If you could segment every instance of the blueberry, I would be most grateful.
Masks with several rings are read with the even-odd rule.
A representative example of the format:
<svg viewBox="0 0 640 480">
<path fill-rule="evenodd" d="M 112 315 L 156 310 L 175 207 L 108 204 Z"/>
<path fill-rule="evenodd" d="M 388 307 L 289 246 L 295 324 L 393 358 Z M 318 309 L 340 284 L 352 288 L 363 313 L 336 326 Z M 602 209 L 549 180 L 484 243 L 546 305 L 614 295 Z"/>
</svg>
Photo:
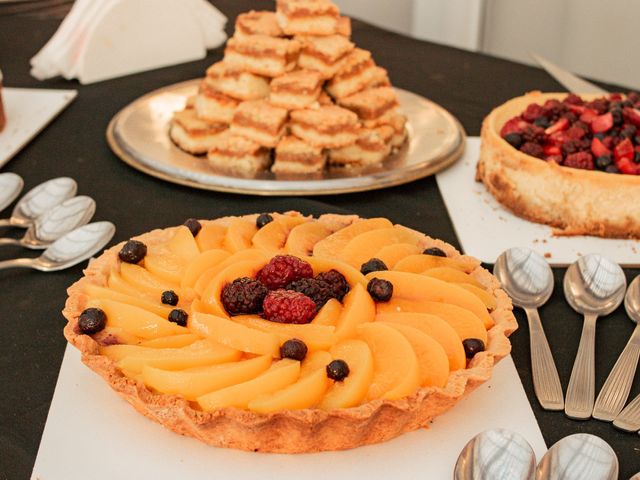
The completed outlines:
<svg viewBox="0 0 640 480">
<path fill-rule="evenodd" d="M 195 238 L 202 228 L 201 224 L 197 219 L 193 218 L 189 218 L 182 224 L 185 226 L 189 229 Z"/>
<path fill-rule="evenodd" d="M 180 309 L 173 309 L 169 314 L 168 319 L 169 321 L 177 324 L 177 325 L 185 327 L 187 324 L 188 314 L 184 310 Z"/>
<path fill-rule="evenodd" d="M 634 139 L 634 142 L 635 144 L 640 146 L 640 135 L 636 135 Z"/>
<path fill-rule="evenodd" d="M 91 335 L 96 333 L 104 329 L 106 325 L 106 315 L 104 311 L 98 308 L 87 308 L 79 315 L 78 324 L 79 329 L 82 334 Z"/>
<path fill-rule="evenodd" d="M 548 119 L 545 117 L 544 116 L 537 118 L 533 123 L 537 126 L 543 128 L 548 128 L 550 124 Z"/>
<path fill-rule="evenodd" d="M 389 270 L 385 263 L 381 260 L 377 258 L 372 258 L 361 265 L 360 272 L 365 275 L 372 272 L 378 271 L 382 271 Z"/>
<path fill-rule="evenodd" d="M 622 110 L 618 108 L 611 110 L 611 115 L 612 113 L 614 125 L 620 125 L 624 122 L 623 117 Z"/>
<path fill-rule="evenodd" d="M 172 290 L 167 290 L 169 291 L 164 291 L 161 296 L 161 303 L 169 305 L 174 306 L 178 304 L 179 300 L 179 298 L 177 294 Z"/>
<path fill-rule="evenodd" d="M 382 302 L 386 302 L 390 300 L 392 296 L 393 292 L 393 284 L 389 281 L 382 279 L 374 278 L 369 281 L 367 286 L 367 290 L 370 295 L 375 301 Z"/>
<path fill-rule="evenodd" d="M 120 251 L 118 255 L 120 259 L 124 262 L 134 264 L 138 263 L 145 257 L 147 252 L 147 248 L 145 244 L 139 241 L 135 240 L 128 240 L 125 244 Z"/>
<path fill-rule="evenodd" d="M 603 170 L 607 167 L 612 164 L 612 160 L 611 155 L 603 155 L 601 156 L 596 158 L 595 162 L 598 169 Z"/>
<path fill-rule="evenodd" d="M 517 149 L 521 147 L 524 142 L 522 135 L 518 133 L 512 132 L 514 133 L 509 133 L 504 136 L 504 140 L 506 141 L 512 146 Z"/>
<path fill-rule="evenodd" d="M 600 139 L 598 140 L 603 140 L 605 137 L 606 136 L 605 133 L 600 132 L 595 134 L 594 133 L 594 137 Z"/>
<path fill-rule="evenodd" d="M 272 215 L 271 215 L 267 213 L 262 213 L 257 217 L 256 221 L 256 225 L 258 229 L 260 229 L 266 225 L 274 220 Z"/>
<path fill-rule="evenodd" d="M 633 159 L 635 163 L 640 163 L 640 151 L 636 151 Z"/>
<path fill-rule="evenodd" d="M 605 171 L 608 173 L 619 173 L 619 171 L 615 164 L 611 164 L 605 168 Z"/>
<path fill-rule="evenodd" d="M 348 364 L 344 360 L 338 359 L 329 363 L 326 367 L 327 376 L 331 379 L 337 381 L 341 381 L 349 375 L 350 371 Z"/>
<path fill-rule="evenodd" d="M 473 358 L 476 354 L 485 350 L 485 345 L 483 341 L 479 339 L 473 338 L 468 338 L 463 341 L 463 345 L 465 353 L 467 359 Z"/>
<path fill-rule="evenodd" d="M 425 255 L 437 256 L 442 257 L 447 257 L 446 253 L 442 250 L 440 248 L 434 247 L 433 247 L 425 249 L 422 253 Z"/>
<path fill-rule="evenodd" d="M 308 350 L 307 346 L 303 341 L 299 339 L 294 338 L 284 342 L 280 348 L 280 354 L 282 358 L 287 358 L 295 360 L 302 361 L 306 357 Z"/>
</svg>

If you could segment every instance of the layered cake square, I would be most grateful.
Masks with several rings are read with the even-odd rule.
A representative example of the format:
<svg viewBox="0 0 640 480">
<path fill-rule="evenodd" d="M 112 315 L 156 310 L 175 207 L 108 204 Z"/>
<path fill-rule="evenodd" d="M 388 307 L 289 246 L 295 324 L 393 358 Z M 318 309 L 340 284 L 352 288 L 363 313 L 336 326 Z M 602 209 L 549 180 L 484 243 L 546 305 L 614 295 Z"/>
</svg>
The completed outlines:
<svg viewBox="0 0 640 480">
<path fill-rule="evenodd" d="M 240 102 L 232 97 L 211 88 L 207 84 L 203 82 L 199 93 L 195 98 L 193 104 L 197 115 L 205 121 L 212 122 L 230 123 L 233 117 L 235 111 Z"/>
<path fill-rule="evenodd" d="M 275 37 L 280 37 L 284 35 L 277 21 L 275 12 L 267 11 L 252 11 L 238 15 L 236 20 L 234 37 L 241 38 L 249 36 L 260 35 Z"/>
<path fill-rule="evenodd" d="M 359 132 L 356 142 L 341 148 L 335 149 L 331 149 L 329 153 L 329 162 L 331 166 L 338 167 L 363 167 L 381 163 L 390 153 L 391 149 L 391 141 L 395 131 L 389 126 L 382 126 L 374 129 L 370 129 L 362 128 Z"/>
<path fill-rule="evenodd" d="M 342 106 L 356 113 L 362 121 L 375 121 L 389 112 L 399 104 L 394 90 L 390 87 L 379 87 L 364 90 L 346 97 L 340 99 L 338 103 Z"/>
<path fill-rule="evenodd" d="M 271 90 L 269 99 L 272 104 L 276 106 L 288 109 L 301 109 L 307 107 L 317 100 L 321 92 L 323 80 L 319 72 L 308 70 L 297 70 L 274 79 L 270 85 Z"/>
<path fill-rule="evenodd" d="M 323 171 L 326 161 L 326 155 L 321 147 L 314 146 L 292 135 L 283 137 L 276 147 L 275 154 L 275 160 L 272 169 L 273 173 L 311 173 Z"/>
<path fill-rule="evenodd" d="M 291 116 L 290 128 L 292 133 L 299 138 L 315 146 L 330 148 L 340 147 L 354 143 L 358 135 L 359 122 L 357 115 L 349 110 L 332 105 L 292 111 Z"/>
<path fill-rule="evenodd" d="M 338 26 L 340 14 L 338 7 L 329 0 L 277 0 L 276 5 L 276 14 L 278 22 L 280 26 L 286 35 L 308 34 L 313 35 L 330 35 L 336 33 Z"/>
<path fill-rule="evenodd" d="M 314 36 L 305 35 L 296 37 L 300 42 L 302 46 L 298 61 L 298 65 L 303 68 L 320 72 L 323 78 L 327 79 L 333 77 L 339 68 L 342 60 L 354 49 L 355 45 L 342 35 Z"/>
<path fill-rule="evenodd" d="M 239 105 L 234 114 L 231 124 L 231 132 L 235 135 L 243 136 L 254 141 L 262 146 L 275 147 L 282 136 L 284 132 L 284 127 L 289 113 L 286 109 L 274 106 L 265 100 L 255 100 L 257 101 L 244 102 Z"/>
<path fill-rule="evenodd" d="M 169 130 L 170 137 L 181 149 L 189 153 L 197 155 L 206 153 L 217 137 L 228 129 L 228 125 L 221 123 L 210 123 L 198 117 L 194 109 L 189 108 L 174 113 Z"/>
<path fill-rule="evenodd" d="M 375 78 L 380 73 L 377 72 L 370 52 L 356 47 L 342 62 L 336 74 L 327 84 L 327 91 L 334 98 L 339 99 L 353 94 L 366 88 Z"/>
<path fill-rule="evenodd" d="M 252 174 L 269 168 L 271 161 L 269 149 L 264 147 L 253 141 L 242 136 L 235 135 L 229 131 L 216 137 L 211 143 L 207 156 L 209 163 L 214 167 L 226 170 L 230 170 L 245 174 Z"/>
<path fill-rule="evenodd" d="M 259 75 L 270 77 L 276 77 L 294 69 L 300 52 L 300 43 L 296 40 L 292 40 L 261 35 L 234 37 L 228 40 L 225 52 L 225 62 L 232 67 Z"/>
<path fill-rule="evenodd" d="M 207 75 L 204 81 L 207 87 L 222 93 L 238 100 L 253 100 L 263 98 L 269 96 L 269 81 L 265 77 L 257 75 L 222 61 L 214 64 L 207 69 Z"/>
</svg>

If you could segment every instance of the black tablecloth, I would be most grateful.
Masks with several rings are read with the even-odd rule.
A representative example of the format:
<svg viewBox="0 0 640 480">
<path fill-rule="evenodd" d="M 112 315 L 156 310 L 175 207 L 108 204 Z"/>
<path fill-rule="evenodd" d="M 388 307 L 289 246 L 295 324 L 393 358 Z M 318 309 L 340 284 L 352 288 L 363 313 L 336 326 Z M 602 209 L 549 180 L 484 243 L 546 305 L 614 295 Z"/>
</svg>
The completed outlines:
<svg viewBox="0 0 640 480">
<path fill-rule="evenodd" d="M 114 221 L 118 229 L 114 243 L 150 229 L 178 224 L 188 217 L 208 218 L 265 211 L 299 210 L 308 215 L 332 212 L 384 217 L 459 245 L 434 178 L 428 178 L 406 185 L 374 192 L 310 198 L 264 198 L 200 191 L 156 180 L 128 167 L 111 152 L 103 137 L 110 118 L 128 103 L 151 90 L 202 75 L 208 65 L 222 58 L 222 48 L 210 52 L 207 59 L 86 86 L 58 79 L 41 83 L 29 76 L 28 61 L 53 34 L 60 20 L 23 16 L 2 16 L 0 11 L 0 64 L 8 87 L 78 88 L 78 99 L 2 170 L 22 174 L 28 188 L 55 176 L 68 175 L 78 180 L 80 194 L 91 195 L 97 202 L 96 219 Z M 81 275 L 81 266 L 67 271 L 48 274 L 23 270 L 0 271 L 0 478 L 23 479 L 30 475 L 51 401 L 66 342 L 61 332 L 65 322 L 60 313 L 66 298 L 65 289 Z M 490 57 L 415 40 L 354 21 L 353 39 L 361 46 L 372 51 L 377 62 L 389 70 L 393 84 L 425 96 L 444 106 L 460 119 L 469 135 L 478 135 L 482 119 L 490 109 L 512 97 L 534 89 L 557 91 L 561 87 L 541 70 Z M 590 432 L 611 442 L 621 461 L 622 479 L 640 470 L 640 440 L 637 435 L 617 431 L 611 424 L 592 420 L 584 422 L 571 421 L 561 413 L 540 410 L 532 389 L 526 321 L 521 311 L 515 312 L 522 328 L 512 336 L 513 358 L 548 446 L 571 433 Z M 561 282 L 564 270 L 556 269 L 554 297 L 540 310 L 565 389 L 578 345 L 582 322 L 580 316 L 569 308 L 563 299 Z M 597 389 L 601 386 L 634 327 L 621 309 L 597 323 Z M 250 9 L 273 9 L 273 2 L 220 0 L 214 3 L 233 20 L 238 13 Z M 20 248 L 1 247 L 0 260 L 24 254 Z M 494 408 L 510 408 L 498 396 Z M 631 395 L 640 393 L 640 381 L 636 381 Z M 629 280 L 639 272 L 626 271 Z M 498 231 L 477 234 L 500 235 Z"/>
</svg>

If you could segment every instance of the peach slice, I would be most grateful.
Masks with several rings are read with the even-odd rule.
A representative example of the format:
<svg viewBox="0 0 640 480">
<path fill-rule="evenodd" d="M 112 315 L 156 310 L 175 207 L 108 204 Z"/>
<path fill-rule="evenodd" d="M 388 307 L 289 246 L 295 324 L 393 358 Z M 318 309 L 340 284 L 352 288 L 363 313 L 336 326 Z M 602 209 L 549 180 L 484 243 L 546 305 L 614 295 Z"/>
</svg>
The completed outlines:
<svg viewBox="0 0 640 480">
<path fill-rule="evenodd" d="M 227 229 L 223 243 L 225 249 L 233 253 L 251 248 L 252 244 L 252 238 L 258 230 L 254 221 L 251 221 L 240 218 L 236 218 L 232 220 Z"/>
<path fill-rule="evenodd" d="M 316 371 L 317 369 L 322 368 L 326 370 L 326 367 L 333 359 L 332 355 L 327 351 L 321 350 L 320 351 L 312 352 L 308 354 L 301 364 L 300 377 L 304 377 Z"/>
<path fill-rule="evenodd" d="M 156 290 L 151 291 L 147 290 L 142 290 L 126 281 L 122 277 L 115 269 L 112 269 L 108 276 L 107 283 L 108 288 L 116 292 L 124 294 L 128 296 L 135 295 L 145 299 L 150 302 L 157 302 L 161 298 L 156 295 Z"/>
<path fill-rule="evenodd" d="M 227 229 L 225 226 L 209 221 L 201 221 L 202 228 L 196 237 L 196 242 L 201 252 L 214 249 L 222 249 Z"/>
<path fill-rule="evenodd" d="M 312 407 L 318 404 L 331 383 L 324 368 L 318 368 L 314 372 L 302 377 L 296 382 L 282 389 L 269 394 L 264 394 L 260 395 L 248 403 L 249 410 L 260 413 L 269 413 L 278 411 L 303 409 Z"/>
<path fill-rule="evenodd" d="M 268 263 L 266 256 L 258 260 L 250 260 L 234 263 L 221 270 L 212 280 L 202 293 L 201 299 L 204 303 L 209 305 L 217 314 L 225 317 L 229 316 L 224 307 L 221 300 L 221 293 L 224 286 L 236 279 L 243 277 L 255 278 L 258 271 Z"/>
<path fill-rule="evenodd" d="M 313 257 L 335 257 L 339 255 L 350 240 L 362 233 L 372 230 L 383 228 L 389 228 L 394 225 L 386 218 L 373 218 L 371 219 L 361 219 L 342 229 L 332 234 L 320 241 L 314 246 L 313 253 Z"/>
<path fill-rule="evenodd" d="M 311 254 L 315 245 L 320 241 L 330 235 L 333 232 L 323 224 L 316 221 L 312 221 L 298 225 L 291 229 L 284 245 L 284 250 L 289 254 L 296 256 L 307 256 Z"/>
<path fill-rule="evenodd" d="M 460 287 L 470 292 L 480 299 L 484 304 L 487 309 L 491 311 L 497 307 L 497 303 L 496 298 L 483 288 L 480 288 L 475 285 L 468 284 L 459 284 Z"/>
<path fill-rule="evenodd" d="M 230 255 L 227 251 L 219 249 L 211 249 L 201 253 L 190 262 L 185 269 L 180 281 L 181 288 L 195 288 L 196 283 L 203 273 L 210 268 L 215 267 L 228 258 Z"/>
<path fill-rule="evenodd" d="M 466 367 L 466 359 L 461 339 L 453 328 L 448 323 L 438 316 L 428 314 L 410 313 L 391 313 L 376 316 L 376 322 L 383 322 L 398 323 L 410 326 L 417 329 L 430 336 L 442 346 L 446 353 L 449 361 L 449 369 L 453 371 Z"/>
<path fill-rule="evenodd" d="M 144 260 L 144 266 L 149 272 L 162 280 L 179 285 L 185 269 L 185 263 L 181 256 L 173 253 L 168 247 L 164 246 L 151 246 Z"/>
<path fill-rule="evenodd" d="M 340 316 L 343 308 L 341 303 L 337 299 L 333 298 L 328 300 L 325 304 L 318 312 L 311 322 L 311 324 L 316 325 L 322 325 L 333 326 L 335 327 Z"/>
<path fill-rule="evenodd" d="M 480 288 L 484 288 L 482 284 L 468 274 L 457 269 L 449 267 L 434 267 L 426 270 L 421 274 L 442 280 L 450 283 L 469 284 Z"/>
<path fill-rule="evenodd" d="M 336 323 L 335 336 L 340 340 L 354 337 L 357 329 L 358 325 L 368 322 L 372 322 L 375 318 L 376 310 L 375 303 L 365 288 L 359 283 L 354 285 L 350 292 L 346 295 L 343 301 L 343 308 L 339 317 Z"/>
<path fill-rule="evenodd" d="M 189 229 L 189 228 L 183 225 L 176 228 L 174 235 L 167 244 L 170 251 L 183 260 L 183 262 L 188 263 L 195 259 L 200 254 L 200 250 L 193 235 Z"/>
<path fill-rule="evenodd" d="M 163 291 L 174 290 L 182 298 L 181 291 L 178 284 L 161 279 L 151 273 L 138 265 L 126 263 L 120 264 L 120 275 L 122 279 L 134 286 L 134 287 L 152 298 L 160 299 Z"/>
<path fill-rule="evenodd" d="M 242 409 L 246 409 L 251 401 L 260 395 L 275 392 L 284 388 L 296 382 L 299 376 L 300 368 L 300 362 L 289 359 L 284 359 L 277 362 L 273 363 L 269 369 L 253 379 L 242 383 L 221 389 L 201 396 L 196 399 L 198 403 L 204 411 L 211 411 L 226 407 L 234 407 Z"/>
<path fill-rule="evenodd" d="M 162 393 L 183 395 L 187 400 L 194 400 L 198 397 L 208 393 L 253 379 L 268 369 L 272 361 L 270 356 L 261 356 L 233 363 L 225 363 L 201 367 L 196 367 L 178 371 L 165 370 L 149 366 L 145 366 L 142 371 L 142 380 L 148 386 Z"/>
<path fill-rule="evenodd" d="M 279 357 L 280 338 L 275 334 L 260 331 L 246 326 L 226 318 L 216 316 L 198 312 L 193 312 L 188 321 L 188 327 L 192 331 L 205 336 L 223 345 L 245 352 L 261 355 L 269 355 L 275 358 Z"/>
<path fill-rule="evenodd" d="M 186 368 L 238 361 L 241 356 L 241 352 L 212 342 L 205 339 L 181 348 L 151 348 L 133 345 L 116 345 L 100 347 L 100 353 L 117 362 L 119 368 L 127 372 L 137 374 L 142 372 L 144 366 L 151 366 L 167 370 L 181 370 Z"/>
<path fill-rule="evenodd" d="M 361 265 L 373 257 L 383 247 L 400 243 L 407 243 L 417 245 L 419 238 L 408 230 L 391 227 L 368 231 L 360 234 L 351 239 L 344 247 L 339 254 L 339 259 L 348 263 L 354 267 L 359 269 Z"/>
<path fill-rule="evenodd" d="M 178 348 L 185 347 L 194 343 L 200 339 L 200 337 L 191 333 L 182 334 L 141 341 L 138 345 L 142 347 L 155 348 Z"/>
<path fill-rule="evenodd" d="M 281 344 L 292 338 L 297 338 L 304 341 L 310 351 L 325 350 L 337 342 L 334 326 L 318 325 L 312 323 L 306 324 L 285 324 L 273 322 L 263 319 L 256 315 L 241 315 L 232 317 L 232 321 L 236 322 L 249 328 L 276 335 L 280 340 Z"/>
<path fill-rule="evenodd" d="M 381 260 L 382 260 L 389 269 L 393 269 L 398 262 L 409 255 L 419 254 L 421 250 L 417 245 L 408 243 L 397 243 L 399 244 L 388 245 L 383 247 L 372 256 Z"/>
<path fill-rule="evenodd" d="M 393 299 L 389 302 L 377 304 L 377 314 L 414 313 L 420 313 L 436 315 L 446 321 L 457 333 L 461 340 L 469 338 L 475 338 L 480 339 L 487 345 L 487 332 L 483 323 L 478 317 L 471 312 L 456 305 L 444 303 L 424 301 L 418 301 L 399 299 Z"/>
<path fill-rule="evenodd" d="M 94 338 L 100 343 L 101 340 L 105 339 L 112 340 L 116 338 L 117 344 L 122 344 L 135 345 L 140 344 L 141 340 L 140 338 L 119 327 L 107 326 L 98 334 Z"/>
<path fill-rule="evenodd" d="M 493 325 L 493 320 L 489 314 L 485 305 L 475 295 L 455 284 L 448 283 L 437 279 L 414 273 L 394 271 L 377 271 L 367 275 L 367 279 L 380 278 L 389 281 L 393 284 L 393 298 L 403 298 L 411 300 L 424 300 L 454 304 L 471 311 L 482 320 L 485 325 Z"/>
<path fill-rule="evenodd" d="M 300 216 L 293 216 L 281 215 L 276 217 L 273 221 L 265 225 L 256 232 L 252 239 L 252 243 L 255 248 L 261 249 L 271 253 L 279 253 L 284 247 L 290 232 L 295 227 L 308 221 L 307 218 Z"/>
<path fill-rule="evenodd" d="M 191 302 L 190 309 L 191 312 L 198 312 L 205 313 L 213 315 L 217 315 L 217 310 L 213 308 L 208 304 L 204 303 L 201 299 L 196 299 Z"/>
<path fill-rule="evenodd" d="M 333 358 L 344 360 L 349 366 L 350 373 L 343 381 L 334 383 L 329 389 L 320 403 L 319 408 L 327 410 L 333 410 L 341 408 L 349 408 L 360 404 L 365 398 L 370 387 L 374 374 L 374 359 L 370 348 L 364 341 L 356 339 L 349 339 L 334 345 L 329 352 Z"/>
<path fill-rule="evenodd" d="M 359 270 L 346 263 L 331 259 L 312 257 L 300 257 L 311 265 L 313 270 L 314 276 L 319 273 L 328 271 L 334 269 L 342 274 L 345 278 L 348 284 L 352 287 L 356 284 L 359 283 L 366 287 L 367 281 L 363 275 L 361 274 Z"/>
<path fill-rule="evenodd" d="M 390 322 L 385 324 L 399 331 L 411 345 L 417 357 L 420 371 L 420 385 L 424 387 L 430 387 L 430 386 L 442 388 L 446 385 L 449 374 L 449 362 L 446 353 L 440 344 L 432 338 L 416 328 L 403 324 Z"/>
<path fill-rule="evenodd" d="M 197 280 L 194 287 L 196 293 L 201 296 L 208 285 L 219 272 L 230 265 L 243 261 L 264 259 L 266 263 L 268 260 L 268 255 L 263 251 L 255 249 L 249 249 L 240 251 L 232 255 L 217 265 L 209 268 L 204 271 Z"/>
<path fill-rule="evenodd" d="M 394 270 L 399 271 L 417 273 L 421 273 L 428 269 L 440 267 L 448 267 L 468 273 L 474 270 L 480 264 L 469 257 L 459 257 L 455 258 L 441 257 L 436 256 L 419 254 L 420 255 L 411 255 L 406 257 L 401 260 L 394 266 Z"/>
<path fill-rule="evenodd" d="M 169 321 L 165 318 L 139 307 L 105 299 L 90 299 L 87 305 L 89 307 L 101 308 L 106 314 L 108 326 L 118 327 L 131 334 L 143 339 L 150 339 L 172 335 L 190 333 L 187 329 Z"/>
<path fill-rule="evenodd" d="M 142 308 L 164 318 L 168 318 L 169 313 L 173 309 L 159 303 L 155 303 L 143 297 L 129 295 L 136 292 L 130 289 L 129 294 L 125 294 L 110 288 L 101 287 L 90 283 L 85 286 L 85 293 L 89 299 L 102 299 L 113 300 L 117 302 L 124 303 Z"/>
<path fill-rule="evenodd" d="M 358 331 L 359 336 L 368 344 L 372 352 L 374 360 L 374 375 L 367 394 L 367 399 L 372 400 L 380 398 L 393 400 L 405 397 L 414 392 L 420 385 L 420 370 L 417 357 L 410 343 L 400 332 L 380 322 L 366 323 L 359 326 Z"/>
</svg>

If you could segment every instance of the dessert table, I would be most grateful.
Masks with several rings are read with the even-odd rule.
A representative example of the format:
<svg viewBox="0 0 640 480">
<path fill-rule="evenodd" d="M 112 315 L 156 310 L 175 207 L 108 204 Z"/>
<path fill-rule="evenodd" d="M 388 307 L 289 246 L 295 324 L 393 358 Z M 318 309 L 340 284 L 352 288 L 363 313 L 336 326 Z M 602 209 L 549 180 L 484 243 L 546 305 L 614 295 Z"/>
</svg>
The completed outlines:
<svg viewBox="0 0 640 480">
<path fill-rule="evenodd" d="M 23 176 L 27 189 L 55 176 L 71 176 L 79 182 L 79 194 L 91 195 L 97 202 L 96 220 L 110 220 L 118 226 L 114 243 L 151 229 L 179 224 L 189 217 L 206 218 L 266 211 L 299 210 L 305 214 L 354 213 L 364 217 L 383 216 L 459 246 L 434 177 L 375 192 L 306 198 L 258 197 L 201 191 L 157 180 L 127 166 L 112 153 L 105 140 L 105 131 L 112 116 L 131 101 L 154 89 L 201 76 L 206 67 L 222 57 L 222 49 L 212 50 L 204 60 L 84 86 L 61 79 L 39 82 L 29 75 L 29 60 L 55 32 L 61 18 L 3 14 L 0 6 L 0 62 L 7 87 L 78 89 L 78 97 L 59 117 L 2 169 Z M 65 321 L 60 313 L 66 298 L 65 289 L 81 275 L 81 266 L 66 271 L 47 274 L 24 270 L 9 270 L 0 274 L 0 315 L 3 329 L 0 368 L 0 479 L 28 478 L 35 460 L 66 344 L 62 331 Z M 468 135 L 478 135 L 483 117 L 496 105 L 530 90 L 561 91 L 561 87 L 543 71 L 496 58 L 420 41 L 354 21 L 353 37 L 360 47 L 373 51 L 377 62 L 388 70 L 395 86 L 423 95 L 448 109 L 461 121 Z M 532 385 L 526 320 L 523 311 L 515 311 L 521 327 L 512 337 L 513 359 L 548 446 L 572 433 L 593 433 L 611 443 L 621 462 L 621 479 L 640 471 L 639 435 L 616 430 L 611 424 L 593 420 L 582 422 L 570 420 L 563 413 L 543 411 L 537 403 Z M 554 269 L 556 287 L 550 302 L 540 311 L 564 389 L 568 382 L 582 327 L 582 318 L 565 303 L 562 292 L 563 269 Z M 600 388 L 634 328 L 621 308 L 598 322 L 596 353 L 596 389 Z M 237 14 L 250 9 L 272 8 L 272 1 L 216 0 L 215 4 L 230 20 L 227 30 L 231 31 Z M 2 247 L 0 261 L 24 254 L 19 247 Z M 507 409 L 501 398 L 495 398 L 495 409 Z M 631 395 L 640 394 L 640 380 L 636 379 Z M 640 272 L 626 269 L 628 282 Z M 499 236 L 500 231 L 484 231 L 477 234 Z M 20 233 L 3 229 L 3 235 Z"/>
</svg>

